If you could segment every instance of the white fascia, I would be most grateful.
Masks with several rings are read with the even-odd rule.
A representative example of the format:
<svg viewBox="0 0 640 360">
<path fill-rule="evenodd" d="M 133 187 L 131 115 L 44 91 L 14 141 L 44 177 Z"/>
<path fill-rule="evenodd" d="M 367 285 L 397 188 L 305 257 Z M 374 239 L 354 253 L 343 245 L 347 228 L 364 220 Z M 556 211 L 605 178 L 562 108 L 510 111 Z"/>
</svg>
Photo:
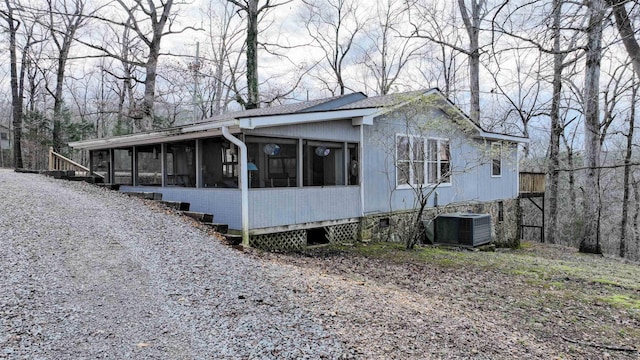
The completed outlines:
<svg viewBox="0 0 640 360">
<path fill-rule="evenodd" d="M 518 143 L 530 143 L 530 139 L 525 137 L 515 136 L 504 134 L 493 133 L 484 131 L 480 131 L 479 136 L 484 139 L 500 141 L 504 141 Z"/>
<path fill-rule="evenodd" d="M 239 118 L 239 127 L 242 129 L 253 129 L 265 127 L 288 125 L 337 120 L 351 119 L 354 126 L 362 124 L 373 125 L 373 119 L 378 113 L 380 109 L 374 108 L 367 108 L 365 109 L 352 109 L 332 111 L 286 114 L 282 115 L 275 115 Z"/>
<path fill-rule="evenodd" d="M 234 119 L 230 121 L 189 125 L 178 128 L 123 136 L 110 138 L 96 139 L 69 143 L 70 147 L 77 149 L 95 150 L 100 149 L 122 147 L 143 145 L 177 141 L 195 139 L 213 136 L 221 136 L 221 127 L 226 126 L 232 129 L 237 127 L 237 123 Z"/>
</svg>

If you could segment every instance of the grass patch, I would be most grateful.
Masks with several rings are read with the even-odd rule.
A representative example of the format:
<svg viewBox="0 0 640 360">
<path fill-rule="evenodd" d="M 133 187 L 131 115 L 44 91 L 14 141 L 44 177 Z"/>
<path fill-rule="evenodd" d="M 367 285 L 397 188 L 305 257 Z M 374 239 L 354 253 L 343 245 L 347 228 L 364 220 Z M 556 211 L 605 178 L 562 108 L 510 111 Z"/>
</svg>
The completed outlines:
<svg viewBox="0 0 640 360">
<path fill-rule="evenodd" d="M 640 300 L 631 297 L 626 295 L 617 294 L 599 298 L 600 300 L 613 306 L 619 308 L 629 310 L 640 311 Z"/>
</svg>

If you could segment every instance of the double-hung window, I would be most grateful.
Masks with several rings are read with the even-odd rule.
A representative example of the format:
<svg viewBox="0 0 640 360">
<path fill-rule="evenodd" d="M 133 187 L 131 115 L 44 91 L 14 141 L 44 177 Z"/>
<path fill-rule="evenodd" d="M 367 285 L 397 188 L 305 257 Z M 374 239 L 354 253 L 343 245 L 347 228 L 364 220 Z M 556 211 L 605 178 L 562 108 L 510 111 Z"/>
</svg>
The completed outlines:
<svg viewBox="0 0 640 360">
<path fill-rule="evenodd" d="M 449 142 L 445 139 L 428 139 L 416 136 L 400 135 L 396 135 L 396 183 L 398 187 L 409 186 L 418 186 L 424 184 L 427 178 L 427 184 L 450 183 L 450 159 Z"/>
<path fill-rule="evenodd" d="M 424 184 L 424 138 L 414 136 L 402 135 L 396 135 L 396 182 L 398 186 L 412 186 Z"/>
<path fill-rule="evenodd" d="M 447 184 L 451 182 L 451 161 L 449 140 L 445 139 L 433 139 L 429 138 L 427 142 L 428 184 Z"/>
</svg>

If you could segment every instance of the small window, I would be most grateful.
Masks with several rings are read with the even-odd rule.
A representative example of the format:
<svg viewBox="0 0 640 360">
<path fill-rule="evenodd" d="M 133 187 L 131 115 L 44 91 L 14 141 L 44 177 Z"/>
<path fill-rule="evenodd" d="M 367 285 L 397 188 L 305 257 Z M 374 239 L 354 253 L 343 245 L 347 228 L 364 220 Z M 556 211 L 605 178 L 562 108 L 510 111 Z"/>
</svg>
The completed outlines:
<svg viewBox="0 0 640 360">
<path fill-rule="evenodd" d="M 4 132 L 0 133 L 0 140 L 8 140 L 8 134 Z"/>
<path fill-rule="evenodd" d="M 491 143 L 492 172 L 492 176 L 497 177 L 502 175 L 501 171 L 502 165 L 502 144 L 497 142 Z"/>
</svg>

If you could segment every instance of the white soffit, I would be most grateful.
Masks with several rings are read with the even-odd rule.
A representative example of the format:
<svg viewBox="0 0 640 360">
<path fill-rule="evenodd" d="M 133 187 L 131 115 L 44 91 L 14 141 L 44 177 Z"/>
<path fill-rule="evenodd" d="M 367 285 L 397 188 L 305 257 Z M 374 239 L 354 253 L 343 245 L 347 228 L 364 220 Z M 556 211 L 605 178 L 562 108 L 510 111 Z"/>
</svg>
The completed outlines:
<svg viewBox="0 0 640 360">
<path fill-rule="evenodd" d="M 239 124 L 241 129 L 253 129 L 265 127 L 289 125 L 337 120 L 351 119 L 355 125 L 364 124 L 368 125 L 373 124 L 373 116 L 380 110 L 375 108 L 368 108 L 364 109 L 354 109 L 330 111 L 302 113 L 253 117 L 239 118 Z"/>
</svg>

